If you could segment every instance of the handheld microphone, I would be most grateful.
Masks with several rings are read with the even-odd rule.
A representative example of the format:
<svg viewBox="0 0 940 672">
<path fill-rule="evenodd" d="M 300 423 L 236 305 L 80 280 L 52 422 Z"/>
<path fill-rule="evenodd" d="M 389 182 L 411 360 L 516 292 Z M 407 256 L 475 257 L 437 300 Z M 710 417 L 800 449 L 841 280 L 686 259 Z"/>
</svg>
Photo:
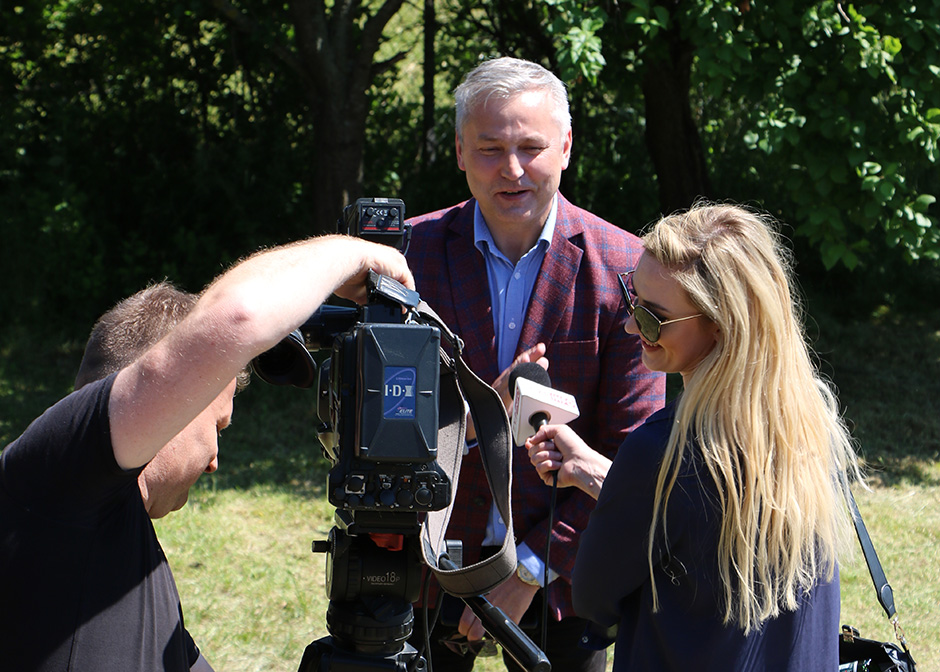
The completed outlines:
<svg viewBox="0 0 940 672">
<path fill-rule="evenodd" d="M 552 389 L 550 377 L 546 370 L 533 361 L 517 365 L 510 373 L 509 380 L 510 392 L 513 400 L 512 431 L 516 444 L 520 446 L 542 426 L 550 422 L 556 424 L 566 424 L 580 415 L 576 400 L 572 395 Z M 550 548 L 556 503 L 558 470 L 552 472 L 551 501 L 549 509 L 548 525 L 549 533 L 546 537 L 546 544 L 543 561 L 543 586 L 548 586 L 549 578 Z M 547 643 L 548 599 L 543 599 L 542 603 L 541 636 L 543 650 Z"/>
<path fill-rule="evenodd" d="M 550 377 L 546 370 L 533 361 L 517 365 L 510 373 L 509 380 L 510 393 L 513 400 L 512 431 L 516 445 L 523 445 L 528 438 L 535 434 L 542 425 L 550 423 L 555 424 L 565 424 L 577 418 L 580 414 L 576 400 L 572 395 L 552 389 Z"/>
</svg>

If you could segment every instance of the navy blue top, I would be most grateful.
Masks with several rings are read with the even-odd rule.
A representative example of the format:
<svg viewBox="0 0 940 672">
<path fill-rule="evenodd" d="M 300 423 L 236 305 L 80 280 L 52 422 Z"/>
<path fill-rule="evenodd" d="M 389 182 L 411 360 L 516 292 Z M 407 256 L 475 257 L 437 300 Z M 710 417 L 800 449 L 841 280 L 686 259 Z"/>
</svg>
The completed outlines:
<svg viewBox="0 0 940 672">
<path fill-rule="evenodd" d="M 653 415 L 627 438 L 617 453 L 579 546 L 571 585 L 576 613 L 606 628 L 618 624 L 613 671 L 722 671 L 800 672 L 838 669 L 838 630 L 840 603 L 838 571 L 831 582 L 821 581 L 810 593 L 802 595 L 800 607 L 763 624 L 762 628 L 746 637 L 739 627 L 723 624 L 724 598 L 717 565 L 719 511 L 715 484 L 696 451 L 687 459 L 668 503 L 666 536 L 658 535 L 654 563 L 660 611 L 652 612 L 652 589 L 648 561 L 648 534 L 657 475 L 675 415 L 675 401 Z"/>
</svg>

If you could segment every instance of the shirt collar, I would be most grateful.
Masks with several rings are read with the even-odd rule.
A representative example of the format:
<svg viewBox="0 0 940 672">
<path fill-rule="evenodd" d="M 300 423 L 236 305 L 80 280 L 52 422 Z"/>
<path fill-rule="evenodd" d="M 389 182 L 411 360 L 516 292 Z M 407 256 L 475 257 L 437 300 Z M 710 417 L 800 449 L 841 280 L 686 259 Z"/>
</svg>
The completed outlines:
<svg viewBox="0 0 940 672">
<path fill-rule="evenodd" d="M 475 201 L 474 214 L 474 243 L 476 248 L 485 254 L 490 253 L 505 258 L 496 246 L 495 242 L 480 209 L 479 202 Z M 538 247 L 544 240 L 544 249 L 549 250 L 552 240 L 557 218 L 558 199 L 557 192 L 553 198 L 551 209 L 538 239 L 533 247 Z"/>
</svg>

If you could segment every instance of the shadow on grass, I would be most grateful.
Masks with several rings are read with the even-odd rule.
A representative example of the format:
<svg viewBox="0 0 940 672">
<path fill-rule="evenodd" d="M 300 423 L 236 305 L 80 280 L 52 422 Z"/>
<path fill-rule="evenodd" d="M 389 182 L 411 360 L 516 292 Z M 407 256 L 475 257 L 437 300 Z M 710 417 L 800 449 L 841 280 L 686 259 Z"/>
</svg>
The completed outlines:
<svg viewBox="0 0 940 672">
<path fill-rule="evenodd" d="M 317 437 L 318 418 L 316 410 L 316 390 L 272 386 L 254 376 L 250 385 L 236 396 L 232 426 L 222 432 L 219 447 L 220 469 L 209 477 L 200 479 L 204 487 L 243 489 L 261 484 L 305 498 L 321 498 L 325 496 L 326 479 L 330 464 L 324 455 Z"/>
<path fill-rule="evenodd" d="M 897 313 L 875 305 L 865 314 L 839 309 L 838 297 L 826 296 L 811 301 L 808 331 L 824 375 L 835 383 L 845 415 L 874 482 L 889 485 L 904 482 L 916 485 L 937 485 L 940 478 L 940 309 Z M 269 385 L 256 378 L 236 399 L 233 426 L 224 432 L 220 441 L 220 470 L 199 480 L 198 489 L 245 489 L 259 485 L 309 498 L 324 497 L 329 463 L 323 455 L 317 437 L 316 391 Z M 49 405 L 68 392 L 83 349 L 75 342 L 36 341 L 32 333 L 8 329 L 0 354 L 0 445 L 6 445 Z"/>
<path fill-rule="evenodd" d="M 870 314 L 836 319 L 829 312 L 817 311 L 810 328 L 822 370 L 836 385 L 845 417 L 858 444 L 858 450 L 868 467 L 873 480 L 888 485 L 905 482 L 917 485 L 938 485 L 940 478 L 936 466 L 940 460 L 940 310 L 917 311 L 901 314 L 876 305 Z"/>
</svg>

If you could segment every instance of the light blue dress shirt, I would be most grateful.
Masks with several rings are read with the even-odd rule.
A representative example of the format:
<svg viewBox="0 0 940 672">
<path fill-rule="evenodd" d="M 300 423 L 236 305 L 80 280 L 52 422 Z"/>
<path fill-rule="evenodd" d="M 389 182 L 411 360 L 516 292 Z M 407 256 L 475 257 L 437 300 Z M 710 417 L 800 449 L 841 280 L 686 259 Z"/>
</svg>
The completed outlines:
<svg viewBox="0 0 940 672">
<path fill-rule="evenodd" d="M 498 368 L 501 372 L 509 367 L 514 358 L 530 297 L 544 257 L 551 244 L 557 216 L 557 199 L 556 195 L 542 231 L 534 246 L 514 264 L 498 249 L 477 202 L 474 217 L 474 231 L 475 245 L 484 257 L 493 313 L 494 330 L 497 342 Z M 491 510 L 483 545 L 501 545 L 506 533 L 506 526 L 494 504 Z M 522 542 L 517 548 L 518 560 L 543 584 L 544 561 Z M 549 568 L 549 582 L 557 578 L 557 574 Z"/>
</svg>

